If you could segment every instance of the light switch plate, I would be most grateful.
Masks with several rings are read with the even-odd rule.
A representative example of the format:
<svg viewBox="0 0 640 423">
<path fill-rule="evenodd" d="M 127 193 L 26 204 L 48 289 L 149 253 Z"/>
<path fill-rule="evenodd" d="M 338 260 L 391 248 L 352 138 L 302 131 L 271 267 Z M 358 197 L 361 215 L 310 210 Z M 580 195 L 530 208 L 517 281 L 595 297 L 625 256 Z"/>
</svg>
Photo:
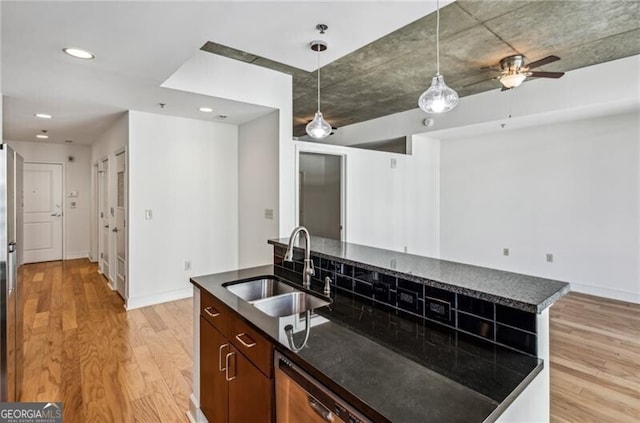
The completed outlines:
<svg viewBox="0 0 640 423">
<path fill-rule="evenodd" d="M 546 256 L 546 261 L 550 263 L 554 261 L 554 259 L 553 254 L 549 253 L 547 253 Z"/>
<path fill-rule="evenodd" d="M 509 248 L 503 248 L 503 255 L 505 256 L 509 256 L 510 253 Z"/>
<path fill-rule="evenodd" d="M 147 209 L 146 211 L 145 209 L 145 220 L 152 220 L 153 215 L 152 214 L 152 210 Z"/>
<path fill-rule="evenodd" d="M 265 219 L 272 220 L 274 216 L 273 209 L 265 209 L 264 211 L 264 215 Z"/>
</svg>

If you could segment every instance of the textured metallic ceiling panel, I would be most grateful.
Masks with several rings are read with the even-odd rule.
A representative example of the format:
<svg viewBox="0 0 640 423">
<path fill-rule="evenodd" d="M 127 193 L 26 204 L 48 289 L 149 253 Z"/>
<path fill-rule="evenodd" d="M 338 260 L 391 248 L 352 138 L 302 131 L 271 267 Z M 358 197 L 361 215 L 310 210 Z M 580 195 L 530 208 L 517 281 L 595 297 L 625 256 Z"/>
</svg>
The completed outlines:
<svg viewBox="0 0 640 423">
<path fill-rule="evenodd" d="M 487 80 L 496 74 L 480 68 L 487 66 L 496 66 L 501 58 L 514 54 L 524 54 L 530 62 L 554 53 L 563 60 L 536 69 L 548 71 L 567 71 L 634 55 L 640 54 L 640 0 L 571 0 L 567 1 L 511 0 L 459 0 L 441 9 L 441 71 L 448 85 L 457 90 L 462 97 L 501 87 L 496 80 Z M 435 14 L 430 14 L 321 68 L 322 112 L 334 128 L 416 108 L 418 96 L 428 87 L 435 72 Z M 304 128 L 316 110 L 316 71 L 311 73 L 209 41 L 202 50 L 287 73 L 293 75 L 293 90 L 294 136 L 304 135 Z M 310 51 L 310 62 L 317 58 Z"/>
</svg>

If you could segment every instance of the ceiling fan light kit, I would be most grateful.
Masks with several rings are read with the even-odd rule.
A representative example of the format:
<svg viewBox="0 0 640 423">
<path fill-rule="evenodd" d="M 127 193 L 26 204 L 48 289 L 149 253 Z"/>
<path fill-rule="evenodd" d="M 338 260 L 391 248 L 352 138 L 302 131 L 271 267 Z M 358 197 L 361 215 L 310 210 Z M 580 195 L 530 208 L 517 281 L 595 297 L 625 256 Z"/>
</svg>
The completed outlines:
<svg viewBox="0 0 640 423">
<path fill-rule="evenodd" d="M 527 75 L 522 73 L 512 73 L 501 76 L 499 80 L 505 88 L 515 88 L 521 85 L 521 84 L 527 77 Z"/>
<path fill-rule="evenodd" d="M 456 91 L 447 86 L 442 75 L 440 74 L 439 63 L 439 30 L 440 22 L 439 1 L 437 1 L 436 20 L 436 57 L 437 71 L 435 76 L 433 77 L 431 85 L 418 99 L 418 106 L 427 113 L 443 113 L 452 110 L 458 103 L 459 97 Z"/>
<path fill-rule="evenodd" d="M 325 138 L 331 134 L 332 128 L 331 126 L 324 118 L 320 108 L 320 52 L 327 50 L 328 46 L 326 42 L 321 40 L 315 40 L 310 43 L 310 48 L 317 53 L 317 110 L 312 121 L 307 124 L 306 129 L 306 133 L 311 137 L 315 139 L 321 139 Z M 319 24 L 315 27 L 320 31 L 320 34 L 324 34 L 328 27 L 323 24 Z"/>
</svg>

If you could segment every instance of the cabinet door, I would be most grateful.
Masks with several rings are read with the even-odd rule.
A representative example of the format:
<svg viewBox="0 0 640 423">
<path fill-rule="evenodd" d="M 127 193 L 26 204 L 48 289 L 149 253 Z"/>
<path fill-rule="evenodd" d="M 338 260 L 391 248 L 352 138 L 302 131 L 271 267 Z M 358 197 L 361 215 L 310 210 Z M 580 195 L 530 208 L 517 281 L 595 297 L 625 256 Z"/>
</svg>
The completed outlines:
<svg viewBox="0 0 640 423">
<path fill-rule="evenodd" d="M 225 376 L 225 357 L 229 352 L 229 346 L 225 337 L 206 320 L 201 315 L 200 320 L 200 403 L 201 409 L 210 423 L 227 423 L 228 419 L 228 386 Z"/>
<path fill-rule="evenodd" d="M 229 421 L 231 423 L 267 423 L 272 421 L 272 412 L 273 394 L 272 379 L 268 378 L 260 371 L 242 354 L 232 346 L 231 349 L 232 356 L 230 362 L 229 376 L 232 380 L 229 381 Z"/>
</svg>

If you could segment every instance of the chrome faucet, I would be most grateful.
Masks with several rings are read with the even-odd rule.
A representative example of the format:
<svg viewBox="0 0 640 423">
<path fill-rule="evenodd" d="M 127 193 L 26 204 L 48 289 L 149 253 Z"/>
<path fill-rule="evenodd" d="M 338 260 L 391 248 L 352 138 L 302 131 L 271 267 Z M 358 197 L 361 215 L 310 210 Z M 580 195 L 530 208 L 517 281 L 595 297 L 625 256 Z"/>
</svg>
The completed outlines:
<svg viewBox="0 0 640 423">
<path fill-rule="evenodd" d="M 296 237 L 302 232 L 305 236 L 305 253 L 303 273 L 303 288 L 310 288 L 311 277 L 315 275 L 315 272 L 313 262 L 310 257 L 310 236 L 308 230 L 302 226 L 298 226 L 293 231 L 289 239 L 287 250 L 285 254 L 284 261 L 293 262 L 293 247 Z"/>
</svg>

